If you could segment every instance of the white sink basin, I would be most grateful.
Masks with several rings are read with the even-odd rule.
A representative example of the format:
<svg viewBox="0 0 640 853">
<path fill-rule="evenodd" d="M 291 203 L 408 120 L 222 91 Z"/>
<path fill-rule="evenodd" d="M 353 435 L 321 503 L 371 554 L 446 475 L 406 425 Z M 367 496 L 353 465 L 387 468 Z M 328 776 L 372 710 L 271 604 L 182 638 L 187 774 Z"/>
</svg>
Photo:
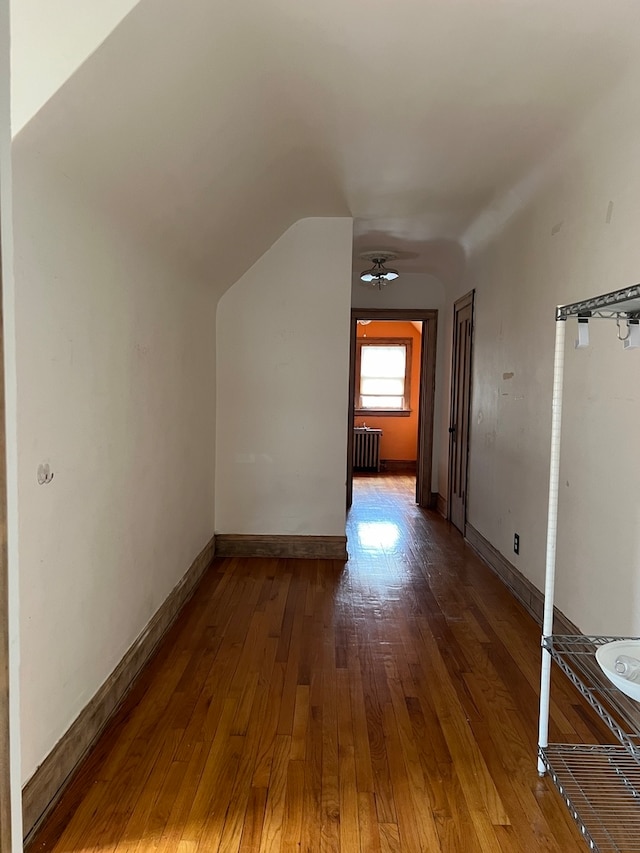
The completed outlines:
<svg viewBox="0 0 640 853">
<path fill-rule="evenodd" d="M 611 682 L 630 698 L 640 702 L 640 683 L 635 682 L 616 672 L 615 667 L 615 662 L 619 655 L 623 655 L 640 660 L 640 640 L 617 640 L 598 647 L 596 654 L 596 660 L 606 676 Z"/>
</svg>

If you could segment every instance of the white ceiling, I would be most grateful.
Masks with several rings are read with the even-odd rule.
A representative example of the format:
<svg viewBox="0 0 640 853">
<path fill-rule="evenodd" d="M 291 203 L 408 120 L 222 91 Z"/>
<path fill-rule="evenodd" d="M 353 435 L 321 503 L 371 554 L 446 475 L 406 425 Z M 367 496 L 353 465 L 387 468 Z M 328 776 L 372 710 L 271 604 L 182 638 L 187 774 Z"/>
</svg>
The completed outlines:
<svg viewBox="0 0 640 853">
<path fill-rule="evenodd" d="M 166 250 L 190 268 L 228 286 L 294 221 L 303 216 L 350 215 L 355 218 L 355 254 L 381 244 L 405 253 L 394 266 L 451 279 L 465 259 L 457 241 L 478 215 L 497 196 L 548 155 L 591 105 L 627 71 L 639 44 L 640 13 L 634 0 L 299 0 L 141 0 L 101 44 L 108 21 L 90 31 L 67 68 L 90 56 L 28 123 L 15 143 L 56 162 L 64 173 L 100 197 L 124 221 L 160 239 Z M 14 74 L 30 74 L 32 79 L 16 82 L 14 93 L 44 92 L 35 84 L 61 74 L 58 50 L 42 51 L 23 25 L 14 44 Z M 57 29 L 50 23 L 50 42 L 69 37 L 67 22 L 61 15 Z M 26 117 L 39 101 L 34 95 L 29 103 L 14 103 L 14 114 Z M 132 2 L 121 0 L 117 20 Z"/>
</svg>

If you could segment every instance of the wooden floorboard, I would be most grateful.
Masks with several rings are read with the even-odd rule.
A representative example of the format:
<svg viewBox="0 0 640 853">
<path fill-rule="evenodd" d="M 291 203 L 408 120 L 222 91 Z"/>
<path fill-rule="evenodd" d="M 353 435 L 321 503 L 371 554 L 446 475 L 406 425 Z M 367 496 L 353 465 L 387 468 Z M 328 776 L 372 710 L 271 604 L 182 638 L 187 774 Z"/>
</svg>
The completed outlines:
<svg viewBox="0 0 640 853">
<path fill-rule="evenodd" d="M 362 853 L 533 853 L 579 853 L 587 849 L 548 780 L 537 777 L 535 755 L 540 632 L 532 619 L 440 516 L 415 507 L 411 476 L 387 474 L 355 478 L 354 505 L 348 518 L 349 561 L 226 558 L 216 560 L 193 598 L 28 850 L 61 853 L 196 853 L 277 853 L 283 851 Z M 551 708 L 552 736 L 565 741 L 598 742 L 607 733 L 559 679 Z"/>
</svg>

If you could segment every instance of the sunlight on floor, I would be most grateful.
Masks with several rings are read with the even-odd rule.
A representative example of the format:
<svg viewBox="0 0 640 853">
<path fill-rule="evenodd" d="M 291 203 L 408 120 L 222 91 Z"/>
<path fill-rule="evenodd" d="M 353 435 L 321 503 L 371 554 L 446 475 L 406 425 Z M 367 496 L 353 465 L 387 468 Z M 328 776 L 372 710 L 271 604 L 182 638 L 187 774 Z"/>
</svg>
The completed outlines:
<svg viewBox="0 0 640 853">
<path fill-rule="evenodd" d="M 359 544 L 362 548 L 369 551 L 391 549 L 397 544 L 400 538 L 400 528 L 396 523 L 389 521 L 383 521 L 379 522 L 357 522 L 356 529 Z"/>
</svg>

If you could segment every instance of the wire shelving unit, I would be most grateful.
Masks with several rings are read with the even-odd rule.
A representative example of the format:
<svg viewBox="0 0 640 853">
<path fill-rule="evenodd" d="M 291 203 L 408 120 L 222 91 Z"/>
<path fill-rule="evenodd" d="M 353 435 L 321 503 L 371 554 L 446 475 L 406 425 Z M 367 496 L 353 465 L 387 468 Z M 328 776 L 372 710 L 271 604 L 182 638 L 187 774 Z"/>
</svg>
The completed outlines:
<svg viewBox="0 0 640 853">
<path fill-rule="evenodd" d="M 548 773 L 568 807 L 590 849 L 599 853 L 640 853 L 640 704 L 629 698 L 608 681 L 594 657 L 598 647 L 614 640 L 640 638 L 553 634 L 553 618 L 556 560 L 560 451 L 566 321 L 575 317 L 580 325 L 595 319 L 614 320 L 618 328 L 618 338 L 628 346 L 638 346 L 640 327 L 640 284 L 635 286 L 556 308 L 556 326 L 547 538 L 538 750 L 538 770 L 541 775 Z M 619 741 L 619 745 L 548 744 L 551 666 L 553 660 L 596 712 Z"/>
<path fill-rule="evenodd" d="M 559 791 L 590 849 L 602 853 L 635 853 L 640 850 L 640 764 L 623 746 L 597 745 L 552 744 L 540 752 L 545 768 Z"/>
</svg>

